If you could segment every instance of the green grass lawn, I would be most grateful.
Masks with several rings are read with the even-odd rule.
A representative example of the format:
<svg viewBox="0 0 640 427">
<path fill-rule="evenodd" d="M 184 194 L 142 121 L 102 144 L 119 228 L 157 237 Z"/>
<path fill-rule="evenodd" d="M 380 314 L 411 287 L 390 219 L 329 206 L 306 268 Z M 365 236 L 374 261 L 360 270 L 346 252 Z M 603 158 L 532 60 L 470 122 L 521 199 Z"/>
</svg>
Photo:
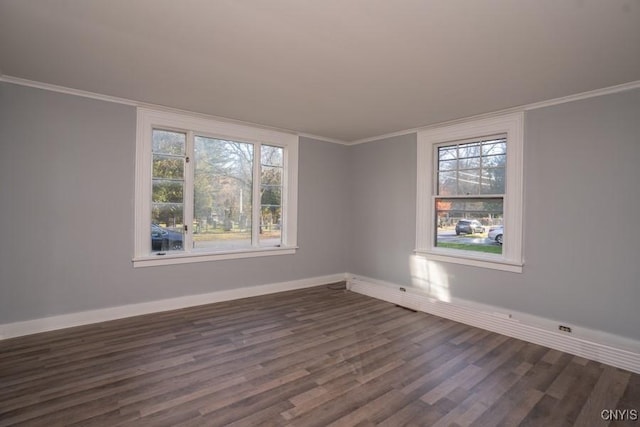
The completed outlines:
<svg viewBox="0 0 640 427">
<path fill-rule="evenodd" d="M 473 244 L 457 243 L 440 242 L 436 245 L 439 247 L 466 250 L 487 253 L 502 254 L 502 247 L 498 245 L 477 245 Z"/>
<path fill-rule="evenodd" d="M 242 231 L 237 230 L 227 231 L 223 231 L 222 228 L 199 233 L 193 235 L 194 241 L 210 241 L 247 239 L 251 239 L 251 230 L 249 229 Z M 260 235 L 261 238 L 278 238 L 281 234 L 279 230 L 264 230 Z"/>
</svg>

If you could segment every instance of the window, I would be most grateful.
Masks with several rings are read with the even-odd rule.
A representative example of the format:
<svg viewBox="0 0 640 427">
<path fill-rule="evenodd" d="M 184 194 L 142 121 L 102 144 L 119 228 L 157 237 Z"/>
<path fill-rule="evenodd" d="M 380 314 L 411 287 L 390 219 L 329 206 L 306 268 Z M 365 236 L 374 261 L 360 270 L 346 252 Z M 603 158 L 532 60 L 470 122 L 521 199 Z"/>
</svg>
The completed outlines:
<svg viewBox="0 0 640 427">
<path fill-rule="evenodd" d="M 233 123 L 228 123 L 192 116 L 143 109 L 139 109 L 136 162 L 136 232 L 134 266 L 143 266 L 294 253 L 296 248 L 297 222 L 297 173 L 298 139 L 295 135 Z"/>
<path fill-rule="evenodd" d="M 516 272 L 522 272 L 522 177 L 523 113 L 518 113 L 424 130 L 418 133 L 418 178 L 417 253 L 431 259 Z"/>
<path fill-rule="evenodd" d="M 502 253 L 501 238 L 497 242 L 493 239 L 487 240 L 489 227 L 496 228 L 503 225 L 503 214 L 505 182 L 506 148 L 506 136 L 502 135 L 461 142 L 451 143 L 435 146 L 437 177 L 435 193 L 436 237 L 434 246 L 489 253 Z"/>
</svg>

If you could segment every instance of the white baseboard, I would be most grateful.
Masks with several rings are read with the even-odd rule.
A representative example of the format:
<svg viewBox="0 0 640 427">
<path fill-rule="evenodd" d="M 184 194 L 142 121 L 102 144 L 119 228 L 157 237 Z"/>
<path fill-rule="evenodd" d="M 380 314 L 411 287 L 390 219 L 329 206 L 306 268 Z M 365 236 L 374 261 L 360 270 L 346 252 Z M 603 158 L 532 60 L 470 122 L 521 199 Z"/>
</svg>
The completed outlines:
<svg viewBox="0 0 640 427">
<path fill-rule="evenodd" d="M 640 342 L 599 331 L 590 330 L 571 325 L 572 335 L 555 330 L 560 322 L 463 300 L 442 301 L 426 294 L 415 287 L 391 283 L 346 273 L 329 275 L 277 283 L 219 291 L 208 293 L 73 313 L 0 325 L 0 340 L 15 337 L 128 317 L 256 296 L 311 287 L 347 280 L 349 290 L 410 308 L 558 350 L 634 372 L 640 374 Z M 407 290 L 400 292 L 400 286 Z"/>
<path fill-rule="evenodd" d="M 284 282 L 212 292 L 212 293 L 192 295 L 174 298 L 107 308 L 73 313 L 12 323 L 0 324 L 0 340 L 37 333 L 134 316 L 183 308 L 268 294 L 317 286 L 346 280 L 345 274 L 335 274 Z"/>
<path fill-rule="evenodd" d="M 640 374 L 640 342 L 599 331 L 585 329 L 571 325 L 572 334 L 557 331 L 559 322 L 530 315 L 461 300 L 443 301 L 435 298 L 415 287 L 400 285 L 360 276 L 348 274 L 348 289 L 355 292 L 413 309 L 526 341 L 634 372 Z M 401 287 L 406 291 L 401 291 Z"/>
</svg>

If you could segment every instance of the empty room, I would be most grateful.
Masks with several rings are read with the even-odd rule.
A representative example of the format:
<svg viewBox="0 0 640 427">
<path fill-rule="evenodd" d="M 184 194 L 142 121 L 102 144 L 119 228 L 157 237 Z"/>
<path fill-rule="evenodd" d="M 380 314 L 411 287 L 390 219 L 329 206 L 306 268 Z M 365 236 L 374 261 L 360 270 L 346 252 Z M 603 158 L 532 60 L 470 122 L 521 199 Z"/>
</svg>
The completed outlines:
<svg viewBox="0 0 640 427">
<path fill-rule="evenodd" d="M 491 0 L 469 1 L 429 0 L 235 0 L 0 0 L 0 426 L 628 426 L 640 425 L 640 222 L 640 108 L 640 0 Z"/>
</svg>

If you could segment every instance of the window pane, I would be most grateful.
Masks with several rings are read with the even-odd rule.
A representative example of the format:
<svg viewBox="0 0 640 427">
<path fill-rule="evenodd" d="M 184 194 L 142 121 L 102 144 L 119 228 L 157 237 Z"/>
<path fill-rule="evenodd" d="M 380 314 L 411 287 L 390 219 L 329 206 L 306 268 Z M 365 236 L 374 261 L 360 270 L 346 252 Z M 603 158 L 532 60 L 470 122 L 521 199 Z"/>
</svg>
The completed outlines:
<svg viewBox="0 0 640 427">
<path fill-rule="evenodd" d="M 482 145 L 482 155 L 484 156 L 502 154 L 506 154 L 506 138 L 499 138 L 489 141 L 484 141 Z"/>
<path fill-rule="evenodd" d="M 153 252 L 159 252 L 183 250 L 184 234 L 184 169 L 186 138 L 186 133 L 154 129 L 152 135 L 152 149 L 153 155 L 152 178 L 151 247 Z"/>
<path fill-rule="evenodd" d="M 439 163 L 439 170 L 456 170 L 458 166 L 458 164 L 457 160 L 441 160 Z"/>
<path fill-rule="evenodd" d="M 196 136 L 194 146 L 194 249 L 229 250 L 251 247 L 253 168 L 253 144 Z"/>
<path fill-rule="evenodd" d="M 438 159 L 439 161 L 448 160 L 452 160 L 457 159 L 457 148 L 458 147 L 455 146 L 451 147 L 440 147 L 438 150 Z"/>
<path fill-rule="evenodd" d="M 158 154 L 181 155 L 185 155 L 186 138 L 186 134 L 178 132 L 153 129 L 152 148 L 153 152 Z"/>
<path fill-rule="evenodd" d="M 458 194 L 463 195 L 475 195 L 480 194 L 480 169 L 472 170 L 458 171 Z"/>
<path fill-rule="evenodd" d="M 481 194 L 505 194 L 505 168 L 490 168 L 482 170 L 482 179 Z"/>
<path fill-rule="evenodd" d="M 261 161 L 262 165 L 269 166 L 277 166 L 284 167 L 283 159 L 284 155 L 284 151 L 282 147 L 278 147 L 266 145 L 261 145 Z"/>
<path fill-rule="evenodd" d="M 154 179 L 153 180 L 152 202 L 165 203 L 183 203 L 183 181 Z"/>
<path fill-rule="evenodd" d="M 460 158 L 479 157 L 481 154 L 480 143 L 469 143 L 465 144 L 460 144 L 458 147 L 458 157 Z"/>
<path fill-rule="evenodd" d="M 280 186 L 282 185 L 282 179 L 283 167 L 278 167 L 268 166 L 262 165 L 261 176 L 261 182 L 263 186 L 273 185 Z"/>
<path fill-rule="evenodd" d="M 477 199 L 465 199 L 437 198 L 435 207 L 437 220 L 436 229 L 436 246 L 439 247 L 471 251 L 502 254 L 502 245 L 496 242 L 496 237 L 503 222 L 503 198 Z M 491 229 L 499 230 L 490 233 Z"/>
<path fill-rule="evenodd" d="M 261 173 L 261 219 L 259 238 L 259 242 L 260 246 L 280 246 L 282 242 L 282 203 L 283 163 L 284 149 L 280 147 L 268 146 L 265 145 L 261 147 L 262 156 Z"/>
<path fill-rule="evenodd" d="M 480 157 L 473 157 L 469 158 L 462 158 L 458 160 L 459 164 L 459 169 L 461 169 L 480 168 L 481 164 L 480 163 Z"/>
<path fill-rule="evenodd" d="M 506 164 L 506 155 L 502 154 L 504 155 L 493 155 L 487 156 L 483 158 L 483 167 L 504 167 Z"/>
<path fill-rule="evenodd" d="M 184 157 L 160 155 L 154 154 L 153 157 L 153 177 L 156 178 L 182 179 L 184 176 Z"/>
<path fill-rule="evenodd" d="M 184 232 L 183 203 L 152 203 L 151 247 L 153 252 L 159 252 L 183 250 Z"/>
<path fill-rule="evenodd" d="M 455 171 L 450 172 L 440 172 L 438 175 L 438 195 L 457 195 L 457 175 Z"/>
</svg>

